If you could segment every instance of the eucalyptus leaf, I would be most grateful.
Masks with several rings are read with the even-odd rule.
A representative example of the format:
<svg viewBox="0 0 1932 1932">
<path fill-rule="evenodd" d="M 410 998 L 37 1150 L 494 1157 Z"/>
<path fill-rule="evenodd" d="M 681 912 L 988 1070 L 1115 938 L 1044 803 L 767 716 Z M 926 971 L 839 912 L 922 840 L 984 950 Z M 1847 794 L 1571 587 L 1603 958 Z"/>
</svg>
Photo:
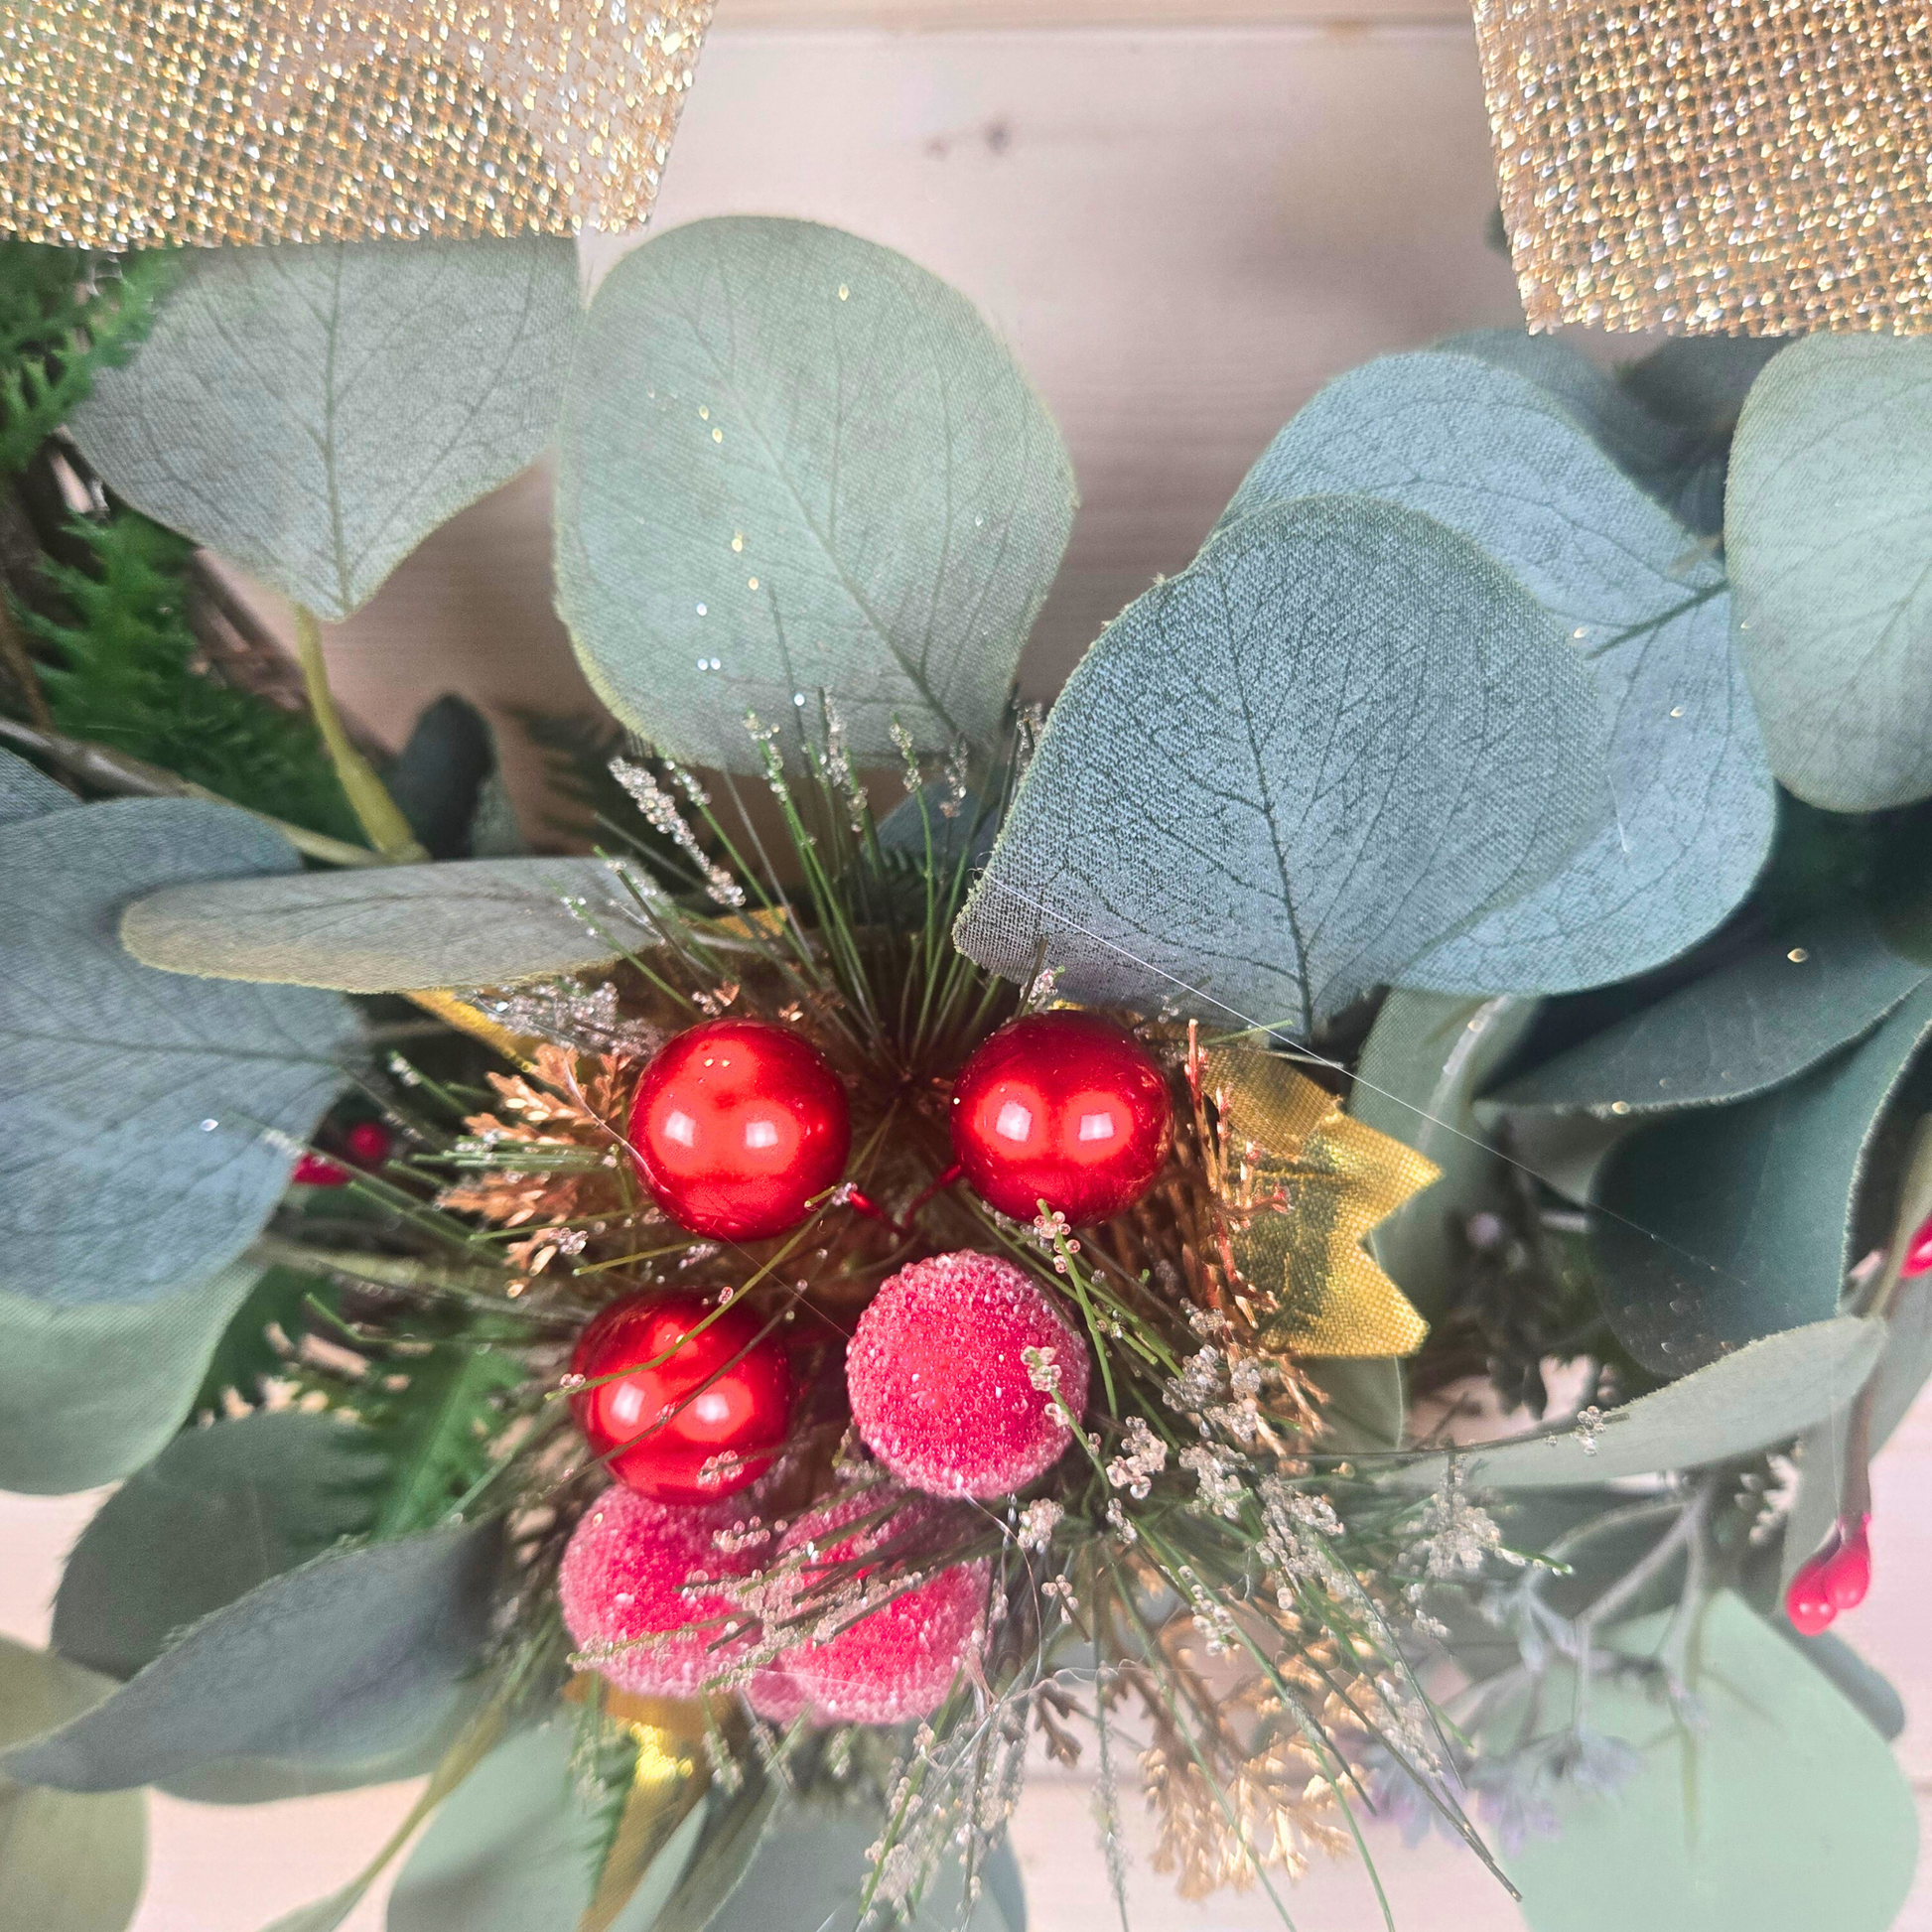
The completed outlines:
<svg viewBox="0 0 1932 1932">
<path fill-rule="evenodd" d="M 1932 437 L 1932 342 L 1910 337 L 1820 333 L 1795 342 L 1766 368 L 1750 391 L 1733 441 L 1725 542 L 1735 596 L 1738 645 L 1774 770 L 1799 798 L 1838 811 L 1870 811 L 1932 796 L 1932 474 L 1920 455 Z"/>
<path fill-rule="evenodd" d="M 1846 904 L 1831 915 L 1756 943 L 1748 951 L 1495 1090 L 1488 1099 L 1509 1114 L 1531 1111 L 1639 1115 L 1748 1099 L 1793 1079 L 1873 1028 L 1927 979 L 1927 968 L 1901 959 L 1886 946 L 1864 910 Z"/>
<path fill-rule="evenodd" d="M 1680 955 L 1720 924 L 1744 897 L 1771 847 L 1775 798 L 1740 672 L 1728 646 L 1728 604 L 1721 565 L 1697 553 L 1685 529 L 1618 469 L 1558 400 L 1518 374 L 1466 354 L 1439 350 L 1379 358 L 1332 381 L 1286 426 L 1241 484 L 1224 521 L 1300 495 L 1354 491 L 1404 505 L 1455 529 L 1523 585 L 1561 623 L 1610 722 L 1610 780 L 1616 808 L 1554 876 L 1449 937 L 1404 969 L 1403 984 L 1446 992 L 1560 992 L 1627 977 Z"/>
<path fill-rule="evenodd" d="M 561 1717 L 500 1743 L 443 1803 L 398 1875 L 387 1907 L 386 1932 L 575 1932 L 593 1895 L 600 1825 L 577 1792 L 572 1766 L 572 1726 Z M 682 1877 L 704 1829 L 706 1809 L 701 1801 L 678 1825 L 612 1925 L 611 1932 L 649 1932 Z"/>
<path fill-rule="evenodd" d="M 1394 1449 L 1402 1443 L 1407 1411 L 1401 1360 L 1393 1357 L 1307 1358 L 1298 1364 L 1325 1399 L 1320 1412 L 1324 1428 L 1318 1442 L 1320 1451 L 1327 1454 Z"/>
<path fill-rule="evenodd" d="M 650 1932 L 707 1932 L 749 1867 L 778 1808 L 783 1788 L 757 1766 L 749 1768 L 735 1793 L 714 1792 L 708 1805 L 702 1834 L 680 1880 L 654 1922 Z"/>
<path fill-rule="evenodd" d="M 1849 1644 L 1830 1630 L 1809 1636 L 1800 1633 L 1781 1615 L 1770 1618 L 1769 1626 L 1799 1651 L 1871 1725 L 1887 1742 L 1894 1741 L 1905 1728 L 1906 1711 L 1895 1687 Z"/>
<path fill-rule="evenodd" d="M 350 616 L 433 528 L 524 468 L 552 438 L 579 318 L 575 249 L 567 238 L 489 237 L 472 240 L 329 242 L 195 250 L 147 340 L 125 368 L 103 369 L 69 425 L 87 459 L 119 495 L 331 621 Z"/>
<path fill-rule="evenodd" d="M 366 1432 L 332 1415 L 286 1410 L 221 1421 L 181 1435 L 101 1505 L 69 1556 L 55 1603 L 52 1643 L 63 1655 L 112 1677 L 128 1678 L 161 1655 L 175 1633 L 365 1529 L 373 1512 L 372 1490 L 387 1465 Z"/>
<path fill-rule="evenodd" d="M 79 803 L 74 796 L 28 761 L 0 749 L 0 828 L 17 821 L 35 818 Z"/>
<path fill-rule="evenodd" d="M 141 1892 L 146 1866 L 146 1800 L 140 1792 L 76 1795 L 19 1785 L 0 1774 L 0 1932 L 118 1932 L 130 1922 Z M 36 1734 L 80 1715 L 112 1690 L 112 1683 L 55 1656 L 0 1638 L 0 1746 Z"/>
<path fill-rule="evenodd" d="M 0 1489 L 47 1494 L 84 1490 L 125 1475 L 159 1452 L 187 1420 L 205 1370 L 229 1319 L 250 1294 L 258 1271 L 238 1262 L 206 1283 L 138 1303 L 69 1305 L 54 1298 L 0 1292 Z"/>
<path fill-rule="evenodd" d="M 195 800 L 146 798 L 62 810 L 0 829 L 0 1083 L 9 1100 L 8 1130 L 0 1164 L 0 1290 L 68 1306 L 151 1299 L 211 1280 L 238 1257 L 285 1189 L 292 1161 L 282 1137 L 307 1139 L 345 1078 L 344 1063 L 359 1035 L 353 1009 L 328 992 L 188 982 L 152 972 L 122 950 L 116 932 L 125 900 L 158 887 L 293 873 L 300 861 L 280 835 L 239 811 Z"/>
<path fill-rule="evenodd" d="M 1729 1107 L 1702 1108 L 1674 1115 L 1619 1145 L 1601 1175 L 1594 1237 L 1605 1312 L 1624 1346 L 1656 1373 L 1679 1376 L 1757 1336 L 1823 1319 L 1835 1311 L 1852 1263 L 1852 1226 L 1859 1188 L 1881 1116 L 1932 1024 L 1932 987 L 1920 987 L 1862 1042 L 1770 1094 Z"/>
<path fill-rule="evenodd" d="M 265 1796 L 288 1767 L 312 1771 L 315 1788 L 400 1773 L 395 1767 L 442 1743 L 464 1710 L 464 1679 L 476 1668 L 488 1635 L 502 1542 L 496 1527 L 452 1529 L 331 1554 L 273 1579 L 200 1622 L 101 1704 L 48 1733 L 0 1753 L 0 1774 L 64 1790 L 96 1791 L 210 1776 L 236 1784 L 258 1776 Z"/>
<path fill-rule="evenodd" d="M 820 690 L 834 699 L 855 758 L 896 766 L 895 721 L 925 751 L 994 747 L 1020 651 L 1057 568 L 1075 505 L 1071 467 L 1052 421 L 998 339 L 965 298 L 890 249 L 809 222 L 733 216 L 676 228 L 626 256 L 597 292 L 565 404 L 558 483 L 558 604 L 592 683 L 624 723 L 675 757 L 739 771 L 759 769 L 746 712 L 771 726 L 815 724 Z"/>
<path fill-rule="evenodd" d="M 1592 1487 L 1618 1479 L 1729 1460 L 1792 1440 L 1851 1398 L 1867 1377 L 1885 1341 L 1883 1323 L 1855 1316 L 1841 1316 L 1759 1339 L 1664 1388 L 1606 1412 L 1599 1430 L 1586 1437 L 1575 1429 L 1459 1449 L 1453 1458 L 1471 1488 L 1512 1490 Z M 1449 1456 L 1436 1455 L 1404 1465 L 1391 1479 L 1403 1488 L 1434 1489 L 1446 1481 Z"/>
<path fill-rule="evenodd" d="M 1711 1932 L 1718 1927 L 1752 1927 L 1761 1932 L 1886 1932 L 1910 1888 L 1919 1840 L 1911 1790 L 1876 1729 L 1731 1592 L 1720 1591 L 1700 1614 L 1690 1655 L 1689 1684 L 1704 1718 L 1693 1729 L 1638 1679 L 1598 1671 L 1589 1696 L 1589 1729 L 1627 1741 L 1639 1757 L 1636 1773 L 1610 1794 L 1568 1782 L 1555 1791 L 1556 1835 L 1533 1839 L 1503 1858 L 1532 1932 Z M 1670 1623 L 1668 1611 L 1609 1632 L 1609 1647 L 1635 1658 L 1655 1655 Z M 1575 1673 L 1558 1661 L 1546 1676 L 1540 1701 L 1546 1726 L 1574 1707 Z M 1482 1728 L 1491 1749 L 1506 1748 L 1524 1718 L 1524 1698 L 1501 1701 Z"/>
<path fill-rule="evenodd" d="M 1422 1314 L 1434 1320 L 1449 1303 L 1457 1286 L 1457 1265 L 1467 1248 L 1460 1231 L 1473 1214 L 1497 1212 L 1510 1205 L 1515 1192 L 1507 1164 L 1472 1110 L 1472 1101 L 1527 1033 L 1538 1012 L 1538 1003 L 1512 997 L 1470 999 L 1397 989 L 1386 999 L 1365 1043 L 1346 1108 L 1354 1117 L 1426 1155 L 1441 1171 L 1438 1180 L 1377 1225 L 1368 1236 L 1371 1253 Z"/>
<path fill-rule="evenodd" d="M 1013 979 L 1029 975 L 1041 946 L 1072 998 L 1149 1005 L 1175 996 L 1194 1009 L 1305 1034 L 1379 983 L 1400 979 L 1446 938 L 1552 878 L 1606 812 L 1604 728 L 1587 673 L 1519 585 L 1444 524 L 1388 503 L 1339 495 L 1267 506 L 1221 530 L 1186 571 L 1144 594 L 1096 641 L 1058 698 L 991 860 L 957 925 L 957 943 L 977 961 Z"/>
<path fill-rule="evenodd" d="M 377 868 L 191 885 L 152 894 L 131 904 L 121 922 L 121 941 L 138 960 L 172 973 L 332 988 L 358 994 L 492 985 L 608 964 L 623 950 L 656 943 L 639 903 L 650 889 L 617 862 L 586 858 L 546 857 Z"/>
</svg>

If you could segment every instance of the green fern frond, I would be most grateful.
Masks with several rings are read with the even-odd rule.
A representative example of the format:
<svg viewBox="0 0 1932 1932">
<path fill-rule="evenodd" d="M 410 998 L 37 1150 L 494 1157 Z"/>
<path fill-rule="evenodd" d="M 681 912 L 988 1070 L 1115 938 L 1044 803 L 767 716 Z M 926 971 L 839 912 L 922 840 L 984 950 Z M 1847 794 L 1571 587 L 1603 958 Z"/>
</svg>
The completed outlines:
<svg viewBox="0 0 1932 1932">
<path fill-rule="evenodd" d="M 271 1335 L 271 1329 L 290 1347 L 312 1331 L 340 1340 L 338 1325 L 328 1317 L 340 1308 L 341 1290 L 324 1278 L 280 1267 L 267 1268 L 223 1331 L 202 1380 L 195 1407 L 197 1413 L 222 1415 L 230 1392 L 252 1406 L 261 1400 L 264 1382 L 290 1375 L 290 1357 Z"/>
<path fill-rule="evenodd" d="M 366 1400 L 356 1405 L 388 1460 L 390 1471 L 371 1534 L 380 1539 L 435 1527 L 494 1466 L 494 1446 L 508 1419 L 499 1398 L 525 1381 L 526 1370 L 514 1356 L 467 1339 L 430 1344 L 420 1355 L 390 1355 L 371 1372 Z"/>
<path fill-rule="evenodd" d="M 75 518 L 69 531 L 86 552 L 85 567 L 46 560 L 42 578 L 63 608 L 59 618 L 16 607 L 19 623 L 57 655 L 40 675 L 58 729 L 163 766 L 239 804 L 335 837 L 361 842 L 354 818 L 312 722 L 209 676 L 188 617 L 190 542 L 133 511 L 120 511 L 101 522 Z"/>
</svg>

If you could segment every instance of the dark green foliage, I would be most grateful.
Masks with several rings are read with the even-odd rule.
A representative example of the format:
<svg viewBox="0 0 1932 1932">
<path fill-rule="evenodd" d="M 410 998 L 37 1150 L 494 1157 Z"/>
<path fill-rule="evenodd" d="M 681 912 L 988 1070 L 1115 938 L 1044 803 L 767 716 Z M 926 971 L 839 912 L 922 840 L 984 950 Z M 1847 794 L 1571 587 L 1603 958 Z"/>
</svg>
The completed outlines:
<svg viewBox="0 0 1932 1932">
<path fill-rule="evenodd" d="M 344 839 L 360 841 L 355 822 L 312 723 L 207 675 L 189 618 L 188 562 L 192 544 L 132 510 L 98 521 L 76 518 L 69 528 L 89 559 L 85 568 L 46 560 L 43 579 L 65 609 L 60 618 L 19 611 L 22 625 L 57 654 L 41 675 L 57 728 L 166 768 L 236 803 Z"/>
<path fill-rule="evenodd" d="M 512 1352 L 494 1352 L 488 1344 L 468 1337 L 429 1344 L 421 1353 L 391 1352 L 378 1362 L 352 1406 L 376 1435 L 378 1449 L 389 1459 L 390 1471 L 371 1534 L 380 1540 L 435 1527 L 493 1468 L 493 1445 L 508 1419 L 498 1398 L 524 1381 L 526 1370 Z M 386 1386 L 398 1377 L 407 1378 L 400 1389 Z"/>
<path fill-rule="evenodd" d="M 24 470 L 43 441 L 91 390 L 95 370 L 124 363 L 152 325 L 157 305 L 180 276 L 183 258 L 179 250 L 134 253 L 120 260 L 10 239 L 0 240 L 0 472 Z"/>
<path fill-rule="evenodd" d="M 230 1391 L 251 1405 L 259 1400 L 263 1381 L 289 1373 L 289 1357 L 270 1335 L 271 1327 L 290 1345 L 309 1332 L 335 1333 L 337 1325 L 329 1317 L 340 1312 L 341 1292 L 325 1278 L 274 1266 L 265 1271 L 221 1335 L 196 1398 L 195 1411 L 222 1414 Z"/>
</svg>

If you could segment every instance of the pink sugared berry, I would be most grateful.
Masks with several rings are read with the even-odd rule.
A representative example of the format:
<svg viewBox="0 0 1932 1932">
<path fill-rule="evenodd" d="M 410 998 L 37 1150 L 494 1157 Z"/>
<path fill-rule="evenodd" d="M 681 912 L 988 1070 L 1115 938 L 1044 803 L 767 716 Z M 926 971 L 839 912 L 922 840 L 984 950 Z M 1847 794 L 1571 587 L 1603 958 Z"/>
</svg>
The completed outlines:
<svg viewBox="0 0 1932 1932">
<path fill-rule="evenodd" d="M 888 1725 L 929 1715 L 945 1700 L 967 1658 L 981 1644 L 989 1568 L 984 1561 L 953 1566 L 841 1628 L 823 1642 L 805 1642 L 781 1653 L 775 1662 L 817 1716 L 836 1723 Z M 881 1523 L 847 1527 L 891 1505 L 891 1493 L 873 1489 L 812 1512 L 795 1523 L 780 1542 L 780 1555 L 803 1551 L 806 1559 L 792 1589 L 804 1592 L 833 1565 L 848 1562 L 919 1527 L 938 1506 L 919 1498 L 907 1499 Z M 861 1566 L 852 1579 L 863 1584 L 870 1573 Z"/>
<path fill-rule="evenodd" d="M 694 1578 L 713 1579 L 743 1575 L 753 1566 L 750 1555 L 721 1552 L 713 1534 L 731 1519 L 729 1508 L 665 1505 L 617 1484 L 594 1501 L 573 1534 L 559 1569 L 559 1592 L 566 1625 L 579 1646 L 629 1645 L 598 1660 L 595 1666 L 613 1685 L 651 1696 L 688 1697 L 747 1650 L 751 1637 L 740 1628 L 749 1620 L 721 1593 L 683 1589 Z"/>
<path fill-rule="evenodd" d="M 769 1667 L 753 1670 L 744 1687 L 746 1701 L 757 1715 L 780 1728 L 788 1728 L 806 1709 L 805 1695 L 789 1672 Z"/>
<path fill-rule="evenodd" d="M 1041 1285 L 1024 1270 L 996 1256 L 961 1251 L 913 1262 L 890 1279 L 860 1317 L 846 1360 L 847 1386 L 855 1425 L 875 1455 L 904 1481 L 930 1493 L 990 1498 L 1013 1493 L 1051 1466 L 1067 1449 L 1072 1434 L 1045 1391 L 1034 1386 L 1024 1351 L 1050 1350 L 1064 1407 L 1077 1419 L 1085 1405 L 1089 1373 L 1086 1347 Z"/>
</svg>

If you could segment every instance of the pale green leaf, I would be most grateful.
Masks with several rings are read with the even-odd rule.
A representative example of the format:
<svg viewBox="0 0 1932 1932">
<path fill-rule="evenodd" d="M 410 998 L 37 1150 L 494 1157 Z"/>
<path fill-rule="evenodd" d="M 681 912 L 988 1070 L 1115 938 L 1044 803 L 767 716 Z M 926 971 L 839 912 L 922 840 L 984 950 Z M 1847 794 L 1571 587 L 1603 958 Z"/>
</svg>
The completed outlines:
<svg viewBox="0 0 1932 1932">
<path fill-rule="evenodd" d="M 1557 1836 L 1532 1839 L 1502 1862 L 1523 1894 L 1523 1913 L 1532 1932 L 1710 1932 L 1746 1927 L 1762 1932 L 1886 1932 L 1907 1897 L 1917 1853 L 1918 1827 L 1912 1792 L 1878 1732 L 1732 1593 L 1724 1591 L 1701 1614 L 1691 1652 L 1690 1685 L 1706 1721 L 1692 1730 L 1639 1682 L 1598 1673 L 1589 1696 L 1590 1728 L 1623 1739 L 1639 1753 L 1639 1771 L 1611 1795 L 1565 1784 L 1556 1794 Z M 1670 1619 L 1665 1612 L 1610 1632 L 1610 1646 L 1636 1658 L 1655 1654 Z M 1545 1727 L 1564 1722 L 1574 1703 L 1574 1675 L 1558 1662 L 1545 1682 L 1540 1708 Z M 1493 1749 L 1506 1746 L 1524 1720 L 1521 1696 L 1501 1702 L 1482 1733 Z"/>
<path fill-rule="evenodd" d="M 1425 1316 L 1433 1318 L 1448 1305 L 1456 1286 L 1455 1263 L 1467 1251 L 1458 1231 L 1474 1213 L 1500 1211 L 1514 1196 L 1507 1166 L 1471 1111 L 1474 1098 L 1530 1029 L 1539 1003 L 1516 998 L 1468 999 L 1397 989 L 1384 1003 L 1365 1044 L 1347 1104 L 1352 1116 L 1425 1154 L 1442 1172 L 1438 1180 L 1372 1229 L 1368 1243 L 1378 1262 Z"/>
<path fill-rule="evenodd" d="M 620 952 L 656 943 L 639 906 L 644 881 L 629 890 L 620 863 L 561 857 L 471 861 L 274 877 L 173 888 L 147 896 L 129 907 L 120 924 L 123 943 L 136 958 L 172 973 L 332 988 L 356 993 L 484 986 L 609 964 Z"/>
<path fill-rule="evenodd" d="M 1724 1461 L 1791 1441 L 1855 1394 L 1877 1359 L 1885 1337 L 1882 1323 L 1853 1316 L 1841 1316 L 1759 1339 L 1651 1394 L 1606 1411 L 1599 1431 L 1587 1438 L 1571 1429 L 1458 1449 L 1455 1461 L 1471 1488 L 1512 1490 L 1591 1487 L 1621 1478 Z M 1392 1479 L 1405 1488 L 1434 1489 L 1447 1478 L 1448 1456 L 1432 1456 L 1403 1466 Z"/>
<path fill-rule="evenodd" d="M 1225 527 L 1185 572 L 1143 595 L 1095 643 L 1064 689 L 955 936 L 973 958 L 1014 979 L 1029 974 L 1041 945 L 1072 998 L 1153 1005 L 1173 995 L 1195 1010 L 1304 1034 L 1494 909 L 1551 879 L 1606 812 L 1603 723 L 1587 673 L 1522 588 L 1445 524 L 1365 497 L 1328 496 L 1270 506 Z"/>
<path fill-rule="evenodd" d="M 57 1729 L 0 1754 L 0 1773 L 61 1789 L 95 1792 L 164 1781 L 193 1791 L 191 1780 L 213 1777 L 227 1795 L 255 1780 L 258 1796 L 280 1795 L 283 1773 L 308 1769 L 315 1788 L 401 1774 L 428 1748 L 441 1749 L 465 1710 L 466 1686 L 488 1635 L 501 1548 L 497 1529 L 452 1529 L 328 1555 L 271 1580 L 206 1618 L 102 1703 Z"/>
<path fill-rule="evenodd" d="M 741 771 L 758 768 L 746 711 L 787 731 L 817 729 L 819 691 L 834 699 L 859 759 L 897 765 L 890 729 L 897 719 L 924 750 L 994 746 L 1021 648 L 1057 568 L 1075 507 L 1071 468 L 1055 427 L 999 339 L 964 298 L 897 253 L 840 231 L 798 221 L 731 216 L 674 229 L 631 253 L 607 276 L 593 303 L 563 416 L 557 510 L 559 607 L 592 682 L 621 720 L 677 758 Z"/>
<path fill-rule="evenodd" d="M 1406 1403 L 1401 1360 L 1390 1357 L 1306 1358 L 1298 1364 L 1325 1399 L 1320 1408 L 1323 1430 L 1317 1445 L 1323 1454 L 1395 1449 L 1402 1442 L 1406 1417 Z"/>
<path fill-rule="evenodd" d="M 1725 538 L 1736 605 L 1738 645 L 1775 774 L 1799 797 L 1829 809 L 1863 812 L 1932 796 L 1932 471 L 1922 454 L 1932 439 L 1932 341 L 1887 335 L 1818 333 L 1795 343 L 1768 366 L 1750 391 L 1733 443 Z"/>
<path fill-rule="evenodd" d="M 526 466 L 552 437 L 579 317 L 575 249 L 566 238 L 332 242 L 195 250 L 148 339 L 125 368 L 103 370 L 70 425 L 88 461 L 125 499 L 331 621 L 351 615 L 432 529 Z"/>
<path fill-rule="evenodd" d="M 1669 1117 L 1619 1145 L 1600 1177 L 1594 1238 L 1604 1311 L 1622 1343 L 1657 1374 L 1681 1375 L 1753 1338 L 1826 1318 L 1835 1311 L 1852 1263 L 1852 1227 L 1862 1179 L 1880 1119 L 1932 1024 L 1932 988 L 1920 987 L 1862 1042 L 1766 1095 L 1728 1107 L 1699 1108 Z"/>
<path fill-rule="evenodd" d="M 128 1678 L 162 1653 L 172 1635 L 367 1527 L 384 1462 L 367 1433 L 331 1415 L 289 1411 L 254 1414 L 186 1432 L 102 1504 L 69 1556 L 55 1603 L 53 1642 L 62 1655 L 117 1678 Z"/>
<path fill-rule="evenodd" d="M 1740 672 L 1730 652 L 1728 604 L 1722 567 L 1696 550 L 1688 532 L 1613 464 L 1560 402 L 1520 375 L 1468 354 L 1440 350 L 1379 358 L 1332 381 L 1286 426 L 1244 481 L 1223 521 L 1305 494 L 1358 492 L 1418 510 L 1461 533 L 1552 613 L 1591 680 L 1610 729 L 1609 773 L 1615 808 L 1554 876 L 1447 938 L 1403 969 L 1404 985 L 1449 992 L 1563 992 L 1624 978 L 1680 955 L 1717 926 L 1742 898 L 1770 850 L 1775 798 Z"/>
<path fill-rule="evenodd" d="M 73 795 L 26 760 L 0 749 L 0 828 L 17 821 L 40 817 L 50 812 L 74 805 L 79 802 Z"/>
<path fill-rule="evenodd" d="M 0 1292 L 0 1488 L 29 1493 L 63 1493 L 89 1488 L 125 1475 L 158 1453 L 186 1421 L 202 1378 L 228 1321 L 249 1295 L 259 1271 L 239 1262 L 207 1282 L 143 1302 L 68 1304 L 58 1299 Z"/>
<path fill-rule="evenodd" d="M 0 1290 L 65 1304 L 143 1300 L 210 1281 L 242 1252 L 285 1189 L 292 1161 L 284 1136 L 306 1140 L 341 1084 L 359 1030 L 348 1003 L 325 992 L 187 981 L 142 967 L 120 947 L 117 926 L 127 899 L 160 886 L 292 873 L 300 861 L 281 836 L 239 811 L 188 799 L 128 800 L 55 812 L 0 829 L 0 1091 L 8 1095 L 8 1127 L 0 1162 Z"/>
<path fill-rule="evenodd" d="M 78 1795 L 19 1785 L 0 1774 L 0 1932 L 121 1932 L 131 1919 L 143 1885 L 146 1861 L 146 1800 L 139 1791 Z M 86 1711 L 114 1689 L 111 1682 L 52 1655 L 0 1638 L 0 1746 L 42 1732 Z"/>
<path fill-rule="evenodd" d="M 1828 917 L 1757 942 L 1743 953 L 1490 1093 L 1489 1100 L 1510 1114 L 1535 1111 L 1635 1115 L 1747 1099 L 1793 1079 L 1874 1027 L 1927 978 L 1926 968 L 1901 959 L 1881 941 L 1866 912 L 1849 904 Z"/>
</svg>

